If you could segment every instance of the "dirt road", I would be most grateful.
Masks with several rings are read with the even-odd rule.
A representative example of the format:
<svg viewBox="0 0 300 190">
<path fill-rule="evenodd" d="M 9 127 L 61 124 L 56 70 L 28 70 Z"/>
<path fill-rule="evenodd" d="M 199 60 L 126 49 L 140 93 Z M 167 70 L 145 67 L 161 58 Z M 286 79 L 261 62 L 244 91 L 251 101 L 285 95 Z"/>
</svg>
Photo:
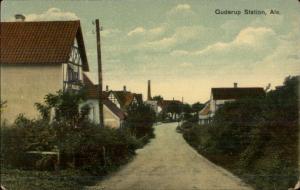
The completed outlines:
<svg viewBox="0 0 300 190">
<path fill-rule="evenodd" d="M 176 130 L 177 123 L 157 125 L 155 131 L 156 138 L 152 140 L 150 144 L 137 151 L 137 155 L 132 162 L 131 162 L 118 172 L 112 175 L 95 186 L 87 188 L 89 189 L 110 190 L 200 190 L 251 190 L 252 188 L 246 185 L 238 178 L 222 168 L 212 163 L 200 155 L 186 143 L 181 134 L 177 133 Z"/>
</svg>

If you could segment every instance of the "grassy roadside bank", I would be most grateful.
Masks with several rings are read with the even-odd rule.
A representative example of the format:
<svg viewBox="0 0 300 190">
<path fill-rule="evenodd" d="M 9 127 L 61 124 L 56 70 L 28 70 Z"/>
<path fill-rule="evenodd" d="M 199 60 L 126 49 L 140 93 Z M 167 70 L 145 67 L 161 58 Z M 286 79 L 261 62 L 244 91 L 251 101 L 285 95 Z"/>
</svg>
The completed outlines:
<svg viewBox="0 0 300 190">
<path fill-rule="evenodd" d="M 247 97 L 223 104 L 215 113 L 210 124 L 206 125 L 198 125 L 197 122 L 185 122 L 179 129 L 188 143 L 200 153 L 205 156 L 210 160 L 232 172 L 254 187 L 258 190 L 285 190 L 295 185 L 299 178 L 298 163 L 298 155 L 299 149 L 298 145 L 299 133 L 299 122 L 298 124 L 299 110 L 298 106 L 299 100 L 299 76 L 289 76 L 285 80 L 282 86 L 266 92 L 265 96 L 257 97 Z"/>
<path fill-rule="evenodd" d="M 225 153 L 217 149 L 213 149 L 207 146 L 208 141 L 210 141 L 210 136 L 208 127 L 212 126 L 202 126 L 195 124 L 184 124 L 179 130 L 182 134 L 187 143 L 191 146 L 200 154 L 205 157 L 209 160 L 218 165 L 228 170 L 256 189 L 259 190 L 285 190 L 290 187 L 293 187 L 298 178 L 297 160 L 295 156 L 291 155 L 287 155 L 284 157 L 279 157 L 276 151 L 276 147 L 257 147 L 264 151 L 268 151 L 268 153 L 252 158 L 251 163 L 246 163 L 245 154 L 231 153 Z M 297 147 L 292 147 L 295 149 Z"/>
<path fill-rule="evenodd" d="M 90 185 L 129 162 L 134 156 L 137 149 L 141 148 L 147 144 L 151 138 L 154 138 L 153 127 L 155 120 L 155 114 L 150 107 L 140 104 L 136 104 L 129 107 L 126 121 L 122 127 L 118 128 L 112 128 L 108 126 L 102 127 L 90 121 L 87 116 L 89 109 L 88 107 L 83 107 L 79 110 L 79 105 L 85 94 L 69 92 L 58 92 L 58 94 L 50 94 L 45 97 L 45 104 L 38 104 L 37 108 L 40 113 L 41 117 L 36 119 L 30 119 L 21 114 L 17 118 L 13 124 L 9 125 L 1 124 L 1 184 L 10 189 L 24 190 L 39 189 L 51 190 L 81 189 L 85 186 Z M 54 120 L 50 123 L 50 107 L 56 111 Z"/>
</svg>

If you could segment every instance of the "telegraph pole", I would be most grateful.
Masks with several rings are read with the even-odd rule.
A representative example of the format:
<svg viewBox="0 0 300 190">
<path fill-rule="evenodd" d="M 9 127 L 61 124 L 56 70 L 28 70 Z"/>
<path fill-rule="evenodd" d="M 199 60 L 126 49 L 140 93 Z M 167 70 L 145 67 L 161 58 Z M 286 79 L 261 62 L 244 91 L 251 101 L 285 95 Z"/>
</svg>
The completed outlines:
<svg viewBox="0 0 300 190">
<path fill-rule="evenodd" d="M 2 64 L 1 56 L 1 52 L 2 48 L 1 43 L 1 33 L 2 29 L 1 26 L 1 22 L 2 6 L 2 0 L 0 0 L 0 85 L 1 83 L 1 77 L 2 79 L 1 74 L 1 62 Z M 2 104 L 2 99 L 1 94 L 2 96 L 1 88 L 0 86 L 0 104 Z M 0 112 L 0 126 L 1 128 L 2 120 L 1 121 L 2 117 L 1 115 L 2 115 Z M 2 147 L 1 148 L 2 150 Z"/>
<path fill-rule="evenodd" d="M 1 8 L 2 10 L 1 4 L 3 0 L 0 0 L 0 23 L 1 21 Z"/>
<path fill-rule="evenodd" d="M 97 46 L 97 51 L 98 69 L 98 92 L 99 110 L 99 117 L 100 127 L 104 127 L 103 107 L 103 91 L 102 74 L 102 68 L 101 51 L 100 30 L 100 26 L 99 19 L 96 19 L 95 24 L 96 22 L 96 28 Z"/>
</svg>

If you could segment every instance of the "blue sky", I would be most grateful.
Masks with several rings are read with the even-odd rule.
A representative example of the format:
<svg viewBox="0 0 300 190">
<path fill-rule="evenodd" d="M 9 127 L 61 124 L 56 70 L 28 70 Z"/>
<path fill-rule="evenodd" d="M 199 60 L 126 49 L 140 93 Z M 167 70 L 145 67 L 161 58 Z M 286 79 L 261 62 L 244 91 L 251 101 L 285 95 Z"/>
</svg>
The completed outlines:
<svg viewBox="0 0 300 190">
<path fill-rule="evenodd" d="M 121 89 L 125 84 L 129 90 L 143 93 L 145 98 L 148 78 L 152 81 L 152 95 L 160 94 L 167 99 L 184 97 L 185 101 L 190 103 L 198 101 L 205 102 L 209 97 L 211 87 L 231 87 L 235 81 L 241 86 L 258 86 L 265 87 L 269 82 L 273 86 L 280 85 L 286 76 L 299 74 L 300 50 L 299 46 L 300 38 L 299 24 L 300 14 L 300 3 L 295 0 L 287 0 L 283 2 L 278 0 L 256 0 L 252 1 L 240 0 L 192 0 L 188 1 L 180 0 L 92 0 L 63 1 L 55 0 L 28 0 L 24 1 L 10 0 L 4 2 L 2 9 L 3 21 L 13 20 L 13 14 L 20 13 L 25 15 L 28 21 L 47 20 L 73 20 L 80 19 L 82 26 L 91 72 L 89 76 L 96 82 L 96 56 L 95 27 L 91 22 L 98 17 L 103 27 L 101 32 L 104 78 L 104 84 L 115 90 Z M 228 10 L 265 10 L 267 15 L 215 15 L 215 9 Z M 270 8 L 280 11 L 279 15 L 268 15 Z"/>
</svg>

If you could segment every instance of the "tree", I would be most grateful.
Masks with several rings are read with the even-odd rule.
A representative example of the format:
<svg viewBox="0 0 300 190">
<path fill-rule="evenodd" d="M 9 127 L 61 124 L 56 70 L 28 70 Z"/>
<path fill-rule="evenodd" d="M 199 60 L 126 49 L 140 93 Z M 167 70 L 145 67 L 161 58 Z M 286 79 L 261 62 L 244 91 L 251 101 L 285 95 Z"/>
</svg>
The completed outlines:
<svg viewBox="0 0 300 190">
<path fill-rule="evenodd" d="M 90 110 L 88 106 L 84 106 L 79 109 L 80 104 L 84 102 L 85 98 L 85 93 L 84 89 L 82 89 L 78 91 L 58 91 L 57 94 L 49 94 L 45 96 L 44 100 L 45 100 L 44 104 L 40 103 L 36 103 L 35 105 L 37 109 L 42 117 L 42 119 L 49 121 L 50 119 L 51 110 L 53 109 L 55 113 L 54 118 L 55 121 L 59 122 L 63 122 L 68 125 L 73 127 L 77 127 L 80 123 L 82 121 L 86 119 L 88 114 Z"/>
<path fill-rule="evenodd" d="M 204 107 L 206 105 L 199 102 L 196 103 L 195 102 L 192 106 L 192 108 L 193 112 L 197 114 L 198 116 L 199 114 L 199 113 Z"/>
<path fill-rule="evenodd" d="M 133 105 L 129 107 L 126 120 L 125 122 L 125 126 L 127 127 L 133 132 L 135 136 L 139 138 L 147 136 L 150 137 L 154 135 L 153 132 L 153 123 L 154 123 L 156 119 L 156 115 L 152 108 L 147 105 L 142 104 L 138 105 Z"/>
<path fill-rule="evenodd" d="M 167 113 L 171 113 L 172 117 L 172 119 L 177 119 L 177 116 L 181 114 L 182 112 L 182 103 L 177 101 L 171 101 L 166 107 L 166 111 Z"/>
<path fill-rule="evenodd" d="M 189 120 L 193 117 L 191 113 L 192 113 L 193 110 L 192 109 L 191 105 L 187 104 L 182 104 L 183 119 L 185 120 Z"/>
<path fill-rule="evenodd" d="M 163 100 L 163 97 L 161 95 L 157 95 L 153 97 L 152 100 L 154 100 L 158 101 L 158 102 Z"/>
</svg>

